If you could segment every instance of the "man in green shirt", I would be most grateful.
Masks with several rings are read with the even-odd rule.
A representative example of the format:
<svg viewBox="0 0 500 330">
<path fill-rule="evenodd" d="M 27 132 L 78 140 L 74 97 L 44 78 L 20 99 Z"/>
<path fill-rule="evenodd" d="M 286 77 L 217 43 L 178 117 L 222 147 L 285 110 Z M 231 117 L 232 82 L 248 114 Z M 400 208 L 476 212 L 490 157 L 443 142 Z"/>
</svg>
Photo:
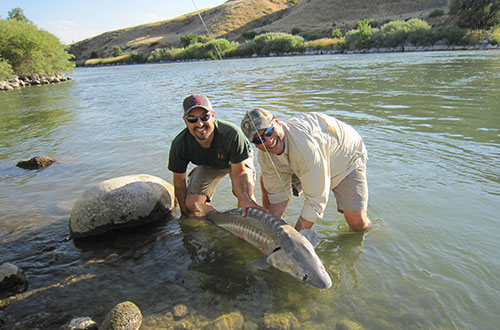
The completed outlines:
<svg viewBox="0 0 500 330">
<path fill-rule="evenodd" d="M 253 151 L 246 137 L 239 127 L 231 123 L 215 119 L 215 113 L 209 100 L 205 95 L 191 95 L 183 100 L 184 119 L 186 126 L 174 139 L 171 144 L 168 167 L 173 173 L 175 194 L 183 214 L 190 214 L 205 215 L 196 207 L 196 203 L 207 204 L 211 201 L 217 185 L 225 175 L 230 174 L 233 194 L 238 198 L 238 207 L 243 209 L 244 216 L 248 207 L 262 208 L 256 203 L 254 194 L 255 178 L 255 171 L 253 163 Z M 190 162 L 197 166 L 186 176 L 187 167 Z"/>
</svg>

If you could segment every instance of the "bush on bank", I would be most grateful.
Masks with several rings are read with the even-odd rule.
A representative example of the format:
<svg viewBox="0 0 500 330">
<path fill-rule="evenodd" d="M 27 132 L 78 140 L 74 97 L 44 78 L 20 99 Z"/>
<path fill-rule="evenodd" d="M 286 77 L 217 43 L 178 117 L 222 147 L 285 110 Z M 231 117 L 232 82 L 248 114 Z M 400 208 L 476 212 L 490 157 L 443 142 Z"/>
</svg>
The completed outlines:
<svg viewBox="0 0 500 330">
<path fill-rule="evenodd" d="M 73 71 L 74 64 L 71 60 L 73 56 L 66 52 L 66 47 L 59 42 L 58 38 L 46 31 L 38 29 L 31 21 L 12 18 L 0 19 L 0 79 L 7 79 L 15 75 L 22 76 L 45 75 L 53 75 L 59 73 L 68 73 Z"/>
</svg>

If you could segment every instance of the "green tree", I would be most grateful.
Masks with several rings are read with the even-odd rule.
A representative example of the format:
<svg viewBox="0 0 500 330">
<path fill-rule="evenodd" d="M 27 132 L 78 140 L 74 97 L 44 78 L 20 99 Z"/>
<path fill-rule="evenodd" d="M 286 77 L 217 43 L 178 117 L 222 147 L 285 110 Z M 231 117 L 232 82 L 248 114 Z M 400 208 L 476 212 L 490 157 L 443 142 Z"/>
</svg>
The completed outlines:
<svg viewBox="0 0 500 330">
<path fill-rule="evenodd" d="M 0 20 L 0 58 L 3 58 L 11 66 L 13 73 L 20 76 L 37 74 L 42 75 L 46 75 L 58 73 L 69 72 L 73 71 L 74 63 L 70 61 L 73 57 L 66 52 L 66 46 L 62 45 L 58 38 L 46 31 L 40 30 L 33 24 L 23 20 L 11 19 Z"/>
<path fill-rule="evenodd" d="M 13 76 L 13 72 L 12 68 L 8 62 L 2 58 L 0 58 L 0 80 L 4 80 L 8 79 Z"/>
<path fill-rule="evenodd" d="M 13 19 L 27 23 L 33 23 L 24 15 L 24 11 L 20 8 L 15 8 L 8 12 L 8 17 L 9 19 Z"/>
<path fill-rule="evenodd" d="M 500 0 L 451 0 L 450 9 L 450 14 L 456 16 L 459 27 L 476 29 L 481 28 L 487 28 L 499 23 L 500 23 Z"/>
</svg>

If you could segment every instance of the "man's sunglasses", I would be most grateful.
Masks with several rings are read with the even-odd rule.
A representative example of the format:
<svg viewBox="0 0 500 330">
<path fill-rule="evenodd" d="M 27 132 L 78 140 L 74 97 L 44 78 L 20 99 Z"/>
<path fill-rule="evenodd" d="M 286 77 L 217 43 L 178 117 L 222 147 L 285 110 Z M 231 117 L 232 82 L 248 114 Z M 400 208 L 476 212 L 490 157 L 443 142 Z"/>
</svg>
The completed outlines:
<svg viewBox="0 0 500 330">
<path fill-rule="evenodd" d="M 265 138 L 263 137 L 271 137 L 274 132 L 274 128 L 272 124 L 271 126 L 264 131 L 263 134 L 260 135 L 252 140 L 252 144 L 253 143 L 257 145 L 261 144 L 265 142 Z"/>
<path fill-rule="evenodd" d="M 190 123 L 194 123 L 193 124 L 198 122 L 198 118 L 199 119 L 203 122 L 205 122 L 209 120 L 211 116 L 211 114 L 212 113 L 208 112 L 198 117 L 191 115 L 186 116 L 186 120 Z"/>
</svg>

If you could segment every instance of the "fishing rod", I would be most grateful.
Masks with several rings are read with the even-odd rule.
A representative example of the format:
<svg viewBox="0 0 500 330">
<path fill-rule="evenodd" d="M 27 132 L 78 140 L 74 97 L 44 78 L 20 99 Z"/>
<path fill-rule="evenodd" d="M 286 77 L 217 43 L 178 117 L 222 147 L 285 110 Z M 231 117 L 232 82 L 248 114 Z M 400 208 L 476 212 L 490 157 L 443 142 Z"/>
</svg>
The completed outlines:
<svg viewBox="0 0 500 330">
<path fill-rule="evenodd" d="M 203 25 L 204 26 L 208 36 L 210 36 L 210 33 L 208 28 L 200 13 L 200 12 L 197 7 L 194 0 L 192 0 L 192 2 L 199 17 Z M 218 56 L 221 61 L 222 59 L 222 58 L 220 54 L 217 46 L 215 42 L 213 44 Z"/>
</svg>

